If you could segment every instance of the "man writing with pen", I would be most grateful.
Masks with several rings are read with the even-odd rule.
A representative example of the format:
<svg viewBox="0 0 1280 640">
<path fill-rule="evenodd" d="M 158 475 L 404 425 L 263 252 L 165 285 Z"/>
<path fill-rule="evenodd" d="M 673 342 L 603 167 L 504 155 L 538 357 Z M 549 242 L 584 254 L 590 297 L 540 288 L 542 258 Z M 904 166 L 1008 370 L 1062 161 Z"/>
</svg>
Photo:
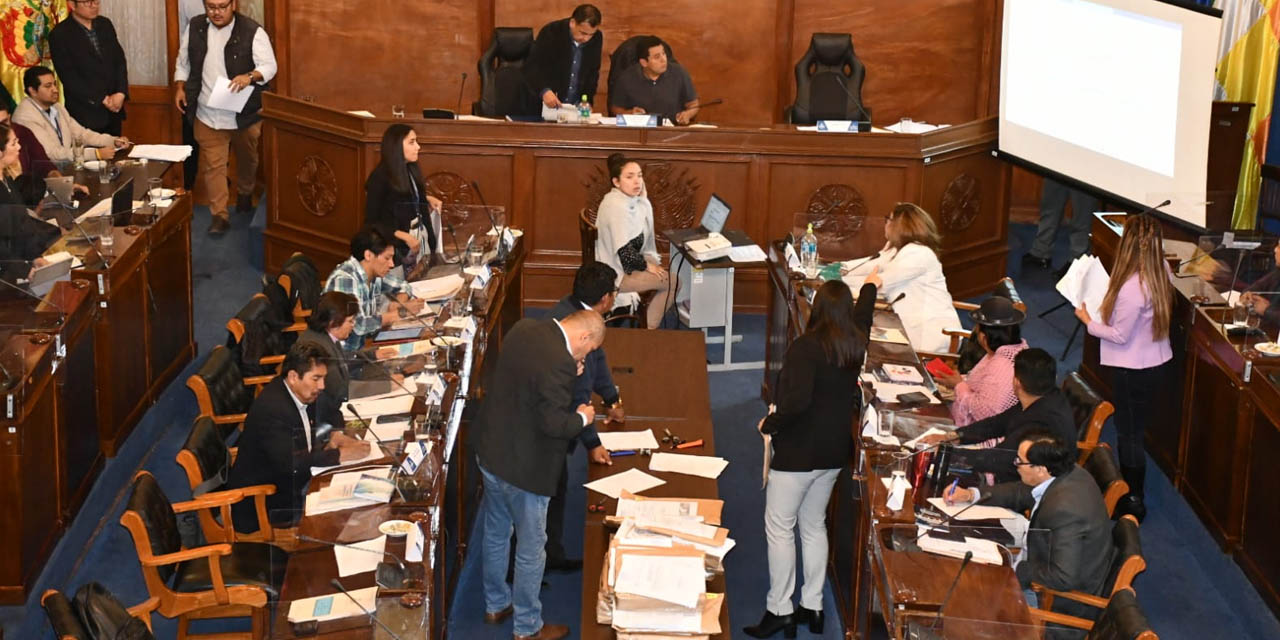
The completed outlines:
<svg viewBox="0 0 1280 640">
<path fill-rule="evenodd" d="M 406 281 L 391 272 L 394 265 L 394 248 L 385 236 L 374 228 L 364 228 L 351 239 L 351 257 L 333 269 L 325 284 L 324 291 L 339 291 L 354 296 L 359 304 L 353 329 L 342 345 L 345 351 L 355 351 L 381 329 L 399 320 L 403 313 L 415 315 L 423 309 L 424 301 L 414 298 Z"/>
</svg>

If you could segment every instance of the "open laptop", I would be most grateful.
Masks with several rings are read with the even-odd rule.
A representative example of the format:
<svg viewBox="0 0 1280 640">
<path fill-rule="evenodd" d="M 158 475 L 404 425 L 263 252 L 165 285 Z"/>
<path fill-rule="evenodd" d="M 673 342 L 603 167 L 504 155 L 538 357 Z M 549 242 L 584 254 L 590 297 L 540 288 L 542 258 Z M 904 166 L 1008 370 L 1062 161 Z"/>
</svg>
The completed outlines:
<svg viewBox="0 0 1280 640">
<path fill-rule="evenodd" d="M 100 200 L 88 210 L 76 217 L 75 220 L 81 227 L 82 234 L 92 238 L 102 233 L 102 225 L 94 224 L 89 219 L 101 216 L 111 215 L 113 226 L 124 226 L 129 224 L 133 210 L 133 180 L 129 179 L 118 186 L 109 198 L 104 198 Z"/>
<path fill-rule="evenodd" d="M 666 234 L 670 242 L 682 244 L 705 238 L 711 234 L 724 234 L 724 227 L 732 209 L 719 195 L 712 193 L 697 227 L 686 229 L 677 229 L 669 230 Z"/>
</svg>

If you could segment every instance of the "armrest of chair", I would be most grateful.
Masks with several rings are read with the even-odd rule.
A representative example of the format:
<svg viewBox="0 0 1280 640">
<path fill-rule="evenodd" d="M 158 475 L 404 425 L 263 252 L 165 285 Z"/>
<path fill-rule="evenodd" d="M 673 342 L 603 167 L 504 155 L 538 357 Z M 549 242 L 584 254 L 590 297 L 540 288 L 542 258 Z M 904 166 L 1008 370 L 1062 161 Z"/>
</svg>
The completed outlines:
<svg viewBox="0 0 1280 640">
<path fill-rule="evenodd" d="M 243 489 L 233 489 L 206 493 L 187 501 L 172 503 L 172 510 L 176 513 L 181 513 L 209 508 L 215 508 L 236 503 L 243 499 L 246 495 Z"/>
<path fill-rule="evenodd" d="M 231 414 L 220 416 L 213 416 L 212 419 L 216 424 L 240 424 L 246 419 L 247 415 L 246 413 L 242 413 L 238 414 Z"/>
<path fill-rule="evenodd" d="M 272 375 L 263 375 L 259 376 L 251 376 L 243 379 L 243 384 L 246 386 L 255 386 L 260 387 L 269 383 L 276 376 Z M 283 362 L 283 356 L 277 356 L 282 359 L 278 362 Z M 273 363 L 268 363 L 264 362 L 264 364 L 271 364 Z"/>
<path fill-rule="evenodd" d="M 307 324 L 303 321 L 295 321 L 294 323 L 287 326 L 282 329 L 282 333 L 300 333 L 307 329 Z"/>
<path fill-rule="evenodd" d="M 953 301 L 953 306 L 956 310 L 961 311 L 973 311 L 979 309 L 981 305 L 960 301 Z"/>
<path fill-rule="evenodd" d="M 181 550 L 173 553 L 155 556 L 140 561 L 145 566 L 164 566 L 190 560 L 205 558 L 209 559 L 211 566 L 217 566 L 218 563 L 211 561 L 217 557 L 231 554 L 231 545 L 227 543 L 219 543 Z"/>
<path fill-rule="evenodd" d="M 1036 583 L 1032 583 L 1032 589 L 1038 593 L 1054 597 L 1061 597 L 1094 607 L 1100 609 L 1105 609 L 1109 602 L 1109 599 L 1096 596 L 1077 591 L 1061 591 L 1045 587 Z"/>
<path fill-rule="evenodd" d="M 280 355 L 265 356 L 259 359 L 260 364 L 265 365 L 278 365 L 284 362 L 285 354 L 278 354 Z"/>
<path fill-rule="evenodd" d="M 160 597 L 154 596 L 134 606 L 126 609 L 130 615 L 143 621 L 149 630 L 152 630 L 151 613 L 158 609 L 160 601 Z"/>
<path fill-rule="evenodd" d="M 1080 629 L 1089 630 L 1093 628 L 1093 622 L 1088 620 L 1068 615 L 1040 609 L 1032 607 L 1027 607 L 1032 618 L 1037 622 L 1049 622 Z"/>
</svg>

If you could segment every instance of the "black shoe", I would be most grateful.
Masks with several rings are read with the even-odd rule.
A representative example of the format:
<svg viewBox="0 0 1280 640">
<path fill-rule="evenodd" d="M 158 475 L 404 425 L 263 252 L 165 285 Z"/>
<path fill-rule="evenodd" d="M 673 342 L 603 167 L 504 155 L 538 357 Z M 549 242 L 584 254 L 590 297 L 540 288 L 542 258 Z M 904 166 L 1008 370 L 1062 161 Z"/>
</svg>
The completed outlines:
<svg viewBox="0 0 1280 640">
<path fill-rule="evenodd" d="M 767 638 L 771 637 L 781 630 L 786 638 L 791 639 L 796 637 L 796 618 L 794 614 L 782 616 L 778 616 L 770 612 L 766 611 L 759 624 L 748 627 L 744 627 L 743 632 L 754 638 Z"/>
<path fill-rule="evenodd" d="M 1024 268 L 1029 267 L 1034 268 L 1038 268 L 1043 270 L 1047 270 L 1051 268 L 1051 260 L 1048 258 L 1042 258 L 1026 252 L 1021 259 L 1021 264 Z"/>
<path fill-rule="evenodd" d="M 555 559 L 548 559 L 545 564 L 545 570 L 553 572 L 568 573 L 576 572 L 582 569 L 583 563 L 581 559 L 565 558 L 557 558 Z"/>
<path fill-rule="evenodd" d="M 252 195 L 238 195 L 237 202 L 237 209 L 240 213 L 251 214 L 256 210 L 252 200 Z"/>
<path fill-rule="evenodd" d="M 797 624 L 807 623 L 810 632 L 819 635 L 823 633 L 825 617 L 822 609 L 814 610 L 810 610 L 803 607 L 797 607 L 794 614 Z"/>
<path fill-rule="evenodd" d="M 1125 515 L 1133 515 L 1140 523 L 1144 521 L 1147 513 L 1143 498 L 1131 493 L 1122 498 L 1117 505 L 1116 511 L 1117 517 Z"/>
<path fill-rule="evenodd" d="M 230 225 L 228 219 L 218 216 L 212 216 L 210 224 L 207 230 L 207 235 L 215 237 L 219 237 L 225 234 L 230 229 Z"/>
</svg>

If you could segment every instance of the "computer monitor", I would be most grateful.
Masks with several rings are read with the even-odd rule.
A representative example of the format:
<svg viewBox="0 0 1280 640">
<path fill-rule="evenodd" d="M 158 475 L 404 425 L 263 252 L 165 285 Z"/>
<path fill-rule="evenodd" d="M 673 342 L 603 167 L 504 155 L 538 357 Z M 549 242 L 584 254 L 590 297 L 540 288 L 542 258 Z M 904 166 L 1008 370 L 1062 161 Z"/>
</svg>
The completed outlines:
<svg viewBox="0 0 1280 640">
<path fill-rule="evenodd" d="M 133 186 L 134 180 L 131 178 L 122 183 L 112 194 L 111 211 L 113 218 L 113 224 L 122 226 L 128 224 L 133 208 Z"/>
<path fill-rule="evenodd" d="M 710 197 L 701 219 L 700 226 L 706 231 L 710 233 L 720 233 L 723 229 L 732 208 L 714 193 Z"/>
</svg>

